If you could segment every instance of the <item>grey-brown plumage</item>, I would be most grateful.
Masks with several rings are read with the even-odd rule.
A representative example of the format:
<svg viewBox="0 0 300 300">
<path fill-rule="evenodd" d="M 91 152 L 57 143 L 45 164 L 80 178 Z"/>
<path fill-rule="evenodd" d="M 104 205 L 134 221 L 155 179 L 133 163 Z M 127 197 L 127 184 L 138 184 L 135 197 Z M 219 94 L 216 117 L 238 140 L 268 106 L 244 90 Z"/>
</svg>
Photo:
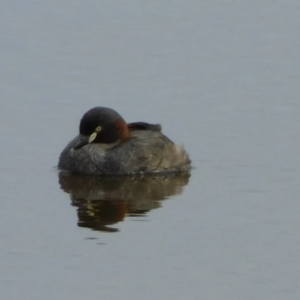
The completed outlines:
<svg viewBox="0 0 300 300">
<path fill-rule="evenodd" d="M 190 169 L 190 160 L 188 155 L 183 148 L 175 144 L 168 138 L 160 132 L 161 128 L 160 125 L 141 122 L 126 124 L 122 117 L 113 110 L 101 107 L 97 107 L 86 113 L 83 117 L 80 124 L 80 134 L 71 141 L 62 152 L 59 158 L 58 167 L 67 171 L 94 174 L 125 174 L 148 173 L 173 172 L 188 172 Z"/>
</svg>

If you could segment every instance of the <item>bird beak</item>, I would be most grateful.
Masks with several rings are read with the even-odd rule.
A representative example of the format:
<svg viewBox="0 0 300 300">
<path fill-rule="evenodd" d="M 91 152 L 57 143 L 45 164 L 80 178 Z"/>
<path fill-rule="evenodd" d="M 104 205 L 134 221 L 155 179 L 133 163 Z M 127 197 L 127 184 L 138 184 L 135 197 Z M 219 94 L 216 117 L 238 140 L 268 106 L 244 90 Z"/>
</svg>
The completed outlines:
<svg viewBox="0 0 300 300">
<path fill-rule="evenodd" d="M 89 137 L 85 137 L 78 142 L 73 148 L 75 150 L 77 150 L 88 144 L 93 142 L 96 139 L 98 132 L 93 132 Z"/>
</svg>

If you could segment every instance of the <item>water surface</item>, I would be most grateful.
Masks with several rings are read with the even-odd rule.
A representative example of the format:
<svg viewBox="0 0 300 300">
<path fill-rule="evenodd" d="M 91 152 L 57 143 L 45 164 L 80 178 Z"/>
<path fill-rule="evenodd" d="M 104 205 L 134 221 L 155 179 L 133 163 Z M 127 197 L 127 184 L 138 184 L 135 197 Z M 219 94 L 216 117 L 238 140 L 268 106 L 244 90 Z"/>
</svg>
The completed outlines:
<svg viewBox="0 0 300 300">
<path fill-rule="evenodd" d="M 1 148 L 0 169 L 1 190 L 0 251 L 1 258 L 0 289 L 1 299 L 176 299 L 298 299 L 300 291 L 300 251 L 299 152 L 300 113 L 299 6 L 298 1 L 172 1 L 143 1 L 78 1 L 14 1 L 1 4 L 0 77 L 1 98 L 0 123 Z M 88 181 L 89 186 L 79 178 L 62 180 L 55 167 L 61 150 L 77 134 L 79 121 L 84 112 L 96 105 L 114 107 L 128 122 L 143 121 L 162 124 L 164 133 L 177 143 L 183 143 L 191 156 L 194 168 L 190 178 L 125 182 Z"/>
</svg>

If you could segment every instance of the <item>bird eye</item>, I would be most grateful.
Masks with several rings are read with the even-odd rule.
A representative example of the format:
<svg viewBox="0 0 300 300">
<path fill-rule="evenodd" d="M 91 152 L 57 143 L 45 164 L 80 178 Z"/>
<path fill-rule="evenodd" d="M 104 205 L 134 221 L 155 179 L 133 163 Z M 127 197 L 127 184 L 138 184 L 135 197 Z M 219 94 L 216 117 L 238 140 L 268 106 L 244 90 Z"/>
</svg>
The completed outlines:
<svg viewBox="0 0 300 300">
<path fill-rule="evenodd" d="M 102 129 L 101 125 L 100 127 L 99 125 L 97 128 L 96 126 L 95 132 L 100 132 Z"/>
</svg>

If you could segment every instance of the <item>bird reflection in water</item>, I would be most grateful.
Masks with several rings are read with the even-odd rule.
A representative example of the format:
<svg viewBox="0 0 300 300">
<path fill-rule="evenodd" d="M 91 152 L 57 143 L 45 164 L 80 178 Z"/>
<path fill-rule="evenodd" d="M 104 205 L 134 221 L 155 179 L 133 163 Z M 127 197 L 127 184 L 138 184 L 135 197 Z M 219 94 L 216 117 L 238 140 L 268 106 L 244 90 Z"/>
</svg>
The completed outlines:
<svg viewBox="0 0 300 300">
<path fill-rule="evenodd" d="M 71 205 L 77 207 L 78 221 L 78 226 L 100 231 L 113 232 L 119 231 L 119 229 L 109 226 L 124 220 L 125 216 L 141 217 L 151 210 L 161 206 L 160 202 L 169 197 L 181 193 L 184 186 L 188 184 L 189 174 L 170 174 L 166 176 L 145 176 L 141 177 L 135 176 L 106 176 L 104 177 L 92 175 L 73 174 L 65 172 L 59 172 L 59 182 L 62 189 L 70 195 Z"/>
</svg>

